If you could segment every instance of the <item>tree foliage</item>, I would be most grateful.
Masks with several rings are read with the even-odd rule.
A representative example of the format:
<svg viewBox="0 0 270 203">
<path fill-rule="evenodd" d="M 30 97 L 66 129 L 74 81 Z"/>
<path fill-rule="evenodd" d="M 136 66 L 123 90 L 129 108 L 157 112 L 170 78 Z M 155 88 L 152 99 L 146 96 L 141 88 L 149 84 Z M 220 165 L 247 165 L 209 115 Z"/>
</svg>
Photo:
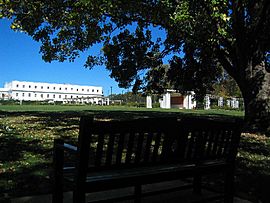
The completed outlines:
<svg viewBox="0 0 270 203">
<path fill-rule="evenodd" d="M 213 89 L 212 94 L 218 96 L 227 98 L 228 97 L 242 97 L 241 92 L 237 84 L 234 79 L 227 74 L 225 73 L 223 73 L 219 80 L 213 85 Z"/>
<path fill-rule="evenodd" d="M 117 80 L 121 87 L 126 87 L 139 79 L 138 74 L 143 70 L 151 70 L 162 64 L 162 58 L 168 55 L 172 56 L 170 62 L 172 66 L 180 66 L 176 69 L 184 69 L 193 68 L 197 78 L 202 78 L 199 76 L 214 72 L 218 60 L 224 66 L 229 69 L 230 74 L 234 72 L 233 68 L 228 68 L 226 62 L 228 55 L 236 55 L 231 49 L 233 48 L 237 35 L 244 35 L 240 31 L 247 30 L 251 42 L 257 30 L 263 33 L 255 43 L 259 43 L 264 46 L 264 51 L 269 51 L 269 25 L 269 18 L 265 15 L 269 10 L 269 4 L 267 0 L 255 1 L 241 1 L 211 0 L 204 1 L 174 0 L 160 0 L 156 1 L 144 0 L 136 1 L 130 0 L 126 1 L 100 0 L 56 0 L 34 1 L 25 0 L 19 1 L 2 0 L 0 3 L 1 17 L 6 17 L 13 20 L 12 29 L 24 31 L 42 44 L 40 51 L 45 61 L 50 62 L 55 59 L 61 61 L 68 60 L 73 61 L 82 51 L 86 51 L 96 43 L 103 43 L 103 50 L 97 55 L 90 55 L 85 63 L 87 67 L 103 64 L 111 71 L 111 76 Z M 162 42 L 160 38 L 153 42 L 151 26 L 157 26 L 166 33 L 166 37 Z M 232 24 L 241 17 L 242 22 L 236 25 Z M 130 30 L 131 24 L 136 27 L 132 33 Z M 216 78 L 215 74 L 211 75 L 211 79 Z M 181 72 L 183 70 L 175 70 Z"/>
</svg>

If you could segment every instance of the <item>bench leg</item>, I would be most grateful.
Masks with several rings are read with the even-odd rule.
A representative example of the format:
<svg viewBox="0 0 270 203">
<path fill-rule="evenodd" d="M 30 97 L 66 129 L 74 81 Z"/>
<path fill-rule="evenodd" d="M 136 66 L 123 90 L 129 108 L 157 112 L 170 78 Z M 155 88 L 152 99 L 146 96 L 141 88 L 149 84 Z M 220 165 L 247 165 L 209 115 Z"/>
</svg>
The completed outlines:
<svg viewBox="0 0 270 203">
<path fill-rule="evenodd" d="M 83 189 L 80 191 L 75 189 L 73 192 L 73 203 L 80 203 L 78 202 L 83 203 L 87 202 L 86 201 L 85 197 L 85 193 L 81 191 L 83 191 Z"/>
<path fill-rule="evenodd" d="M 224 194 L 225 192 L 224 197 L 224 203 L 233 203 L 234 195 L 234 172 L 233 168 L 228 169 L 225 173 L 225 175 Z"/>
<path fill-rule="evenodd" d="M 64 157 L 63 144 L 64 144 L 63 140 L 59 139 L 55 139 L 54 142 L 53 164 L 53 180 L 54 178 L 52 197 L 52 203 L 62 203 L 63 201 L 63 169 Z"/>
<path fill-rule="evenodd" d="M 135 197 L 134 202 L 136 203 L 140 203 L 141 201 L 141 193 L 142 195 L 141 189 L 142 189 L 141 185 L 136 185 L 135 188 L 135 192 L 134 190 L 135 194 Z"/>
<path fill-rule="evenodd" d="M 200 175 L 195 175 L 193 179 L 193 192 L 197 194 L 201 194 L 201 190 L 202 184 L 201 186 L 202 182 L 202 176 Z"/>
</svg>

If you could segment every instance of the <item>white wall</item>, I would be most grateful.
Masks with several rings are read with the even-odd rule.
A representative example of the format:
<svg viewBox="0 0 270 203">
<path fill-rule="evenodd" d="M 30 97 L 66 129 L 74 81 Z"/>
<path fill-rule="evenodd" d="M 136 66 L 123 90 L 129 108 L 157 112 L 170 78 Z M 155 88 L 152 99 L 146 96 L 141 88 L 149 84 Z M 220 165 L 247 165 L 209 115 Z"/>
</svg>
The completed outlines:
<svg viewBox="0 0 270 203">
<path fill-rule="evenodd" d="M 194 99 L 194 95 L 195 95 L 192 91 L 191 94 L 189 94 L 184 97 L 183 106 L 184 109 L 194 109 L 196 106 L 196 101 Z"/>
<path fill-rule="evenodd" d="M 146 108 L 152 108 L 152 97 L 151 96 L 147 96 L 146 99 Z"/>
<path fill-rule="evenodd" d="M 204 109 L 206 110 L 210 109 L 210 104 L 211 104 L 209 95 L 206 95 L 204 99 L 205 100 L 205 104 Z"/>
<path fill-rule="evenodd" d="M 171 107 L 171 94 L 167 92 L 167 93 L 164 94 L 162 98 L 162 99 L 159 100 L 160 106 L 160 108 L 170 109 Z"/>
</svg>

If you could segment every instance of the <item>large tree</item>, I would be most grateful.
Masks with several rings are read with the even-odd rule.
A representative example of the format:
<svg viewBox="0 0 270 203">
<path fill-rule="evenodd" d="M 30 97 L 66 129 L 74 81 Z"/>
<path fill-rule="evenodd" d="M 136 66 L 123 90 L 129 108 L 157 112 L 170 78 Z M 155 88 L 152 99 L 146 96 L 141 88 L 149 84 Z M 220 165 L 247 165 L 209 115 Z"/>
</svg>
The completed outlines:
<svg viewBox="0 0 270 203">
<path fill-rule="evenodd" d="M 166 71 L 166 77 L 175 88 L 194 90 L 201 92 L 210 87 L 218 76 L 220 71 L 220 67 L 224 68 L 237 83 L 242 93 L 245 104 L 245 115 L 247 126 L 260 131 L 269 131 L 270 121 L 270 70 L 269 66 L 270 34 L 270 0 L 130 0 L 121 1 L 111 0 L 22 0 L 18 1 L 0 0 L 0 17 L 5 17 L 13 20 L 12 29 L 24 31 L 42 44 L 40 51 L 45 61 L 57 60 L 61 61 L 68 60 L 73 61 L 81 52 L 86 51 L 97 43 L 103 44 L 101 53 L 94 55 L 90 55 L 86 62 L 86 66 L 91 68 L 95 65 L 105 64 L 107 69 L 111 71 L 111 75 L 123 88 L 133 84 L 135 91 L 145 84 L 145 80 L 156 77 L 162 74 L 157 67 L 161 67 L 164 58 L 168 59 L 170 65 Z M 166 33 L 161 37 L 156 37 L 156 33 Z M 148 87 L 154 84 L 146 81 Z"/>
</svg>

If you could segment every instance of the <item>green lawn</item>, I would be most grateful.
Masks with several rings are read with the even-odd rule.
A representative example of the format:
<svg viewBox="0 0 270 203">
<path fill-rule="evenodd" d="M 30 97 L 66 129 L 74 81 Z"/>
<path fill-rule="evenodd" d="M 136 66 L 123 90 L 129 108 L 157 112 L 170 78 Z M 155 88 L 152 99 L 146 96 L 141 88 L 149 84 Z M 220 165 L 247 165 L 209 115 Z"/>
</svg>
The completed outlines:
<svg viewBox="0 0 270 203">
<path fill-rule="evenodd" d="M 33 105 L 11 106 L 1 105 L 0 110 L 0 203 L 2 198 L 8 195 L 12 197 L 36 194 L 47 193 L 51 192 L 52 153 L 53 139 L 58 137 L 62 137 L 72 143 L 75 143 L 78 135 L 79 116 L 87 114 L 100 118 L 125 119 L 131 119 L 140 117 L 173 116 L 201 116 L 222 117 L 231 118 L 232 116 L 243 117 L 243 112 L 236 111 L 214 110 L 204 110 L 152 109 L 130 107 L 112 106 L 61 106 L 45 105 L 35 106 Z M 269 202 L 267 189 L 270 184 L 270 139 L 264 136 L 245 133 L 242 135 L 241 146 L 238 156 L 237 163 L 237 176 L 236 180 L 237 186 L 237 194 L 250 199 L 255 200 L 259 199 L 263 202 Z"/>
<path fill-rule="evenodd" d="M 146 112 L 150 112 L 179 113 L 192 114 L 211 115 L 215 115 L 238 116 L 243 116 L 244 112 L 243 111 L 231 110 L 214 109 L 208 110 L 189 110 L 171 109 L 151 108 L 153 109 L 144 108 L 121 106 L 98 106 L 78 105 L 0 105 L 0 113 L 3 112 L 66 112 L 70 111 L 72 112 L 77 111 L 75 112 L 94 111 L 92 112 L 99 111 L 125 111 Z"/>
</svg>

